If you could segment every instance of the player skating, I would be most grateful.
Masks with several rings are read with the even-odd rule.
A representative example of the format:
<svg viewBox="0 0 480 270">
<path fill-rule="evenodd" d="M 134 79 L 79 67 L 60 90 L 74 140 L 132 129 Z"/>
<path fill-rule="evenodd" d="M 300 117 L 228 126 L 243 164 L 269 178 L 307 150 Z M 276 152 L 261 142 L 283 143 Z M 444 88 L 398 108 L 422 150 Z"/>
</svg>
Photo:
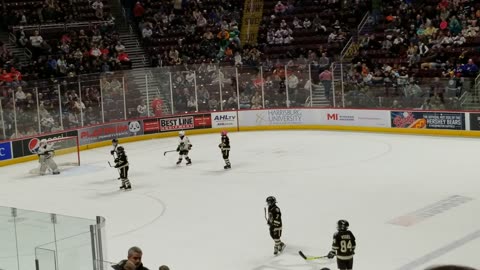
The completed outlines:
<svg viewBox="0 0 480 270">
<path fill-rule="evenodd" d="M 53 146 L 53 143 L 48 143 L 46 139 L 41 139 L 39 148 L 37 151 L 38 157 L 39 155 L 40 171 L 40 175 L 45 175 L 47 168 L 51 170 L 54 175 L 60 174 L 59 170 L 57 165 L 53 159 L 54 154 L 55 154 Z"/>
<path fill-rule="evenodd" d="M 119 142 L 117 138 L 113 138 L 115 139 L 112 139 L 112 144 L 113 148 L 110 152 L 110 153 L 112 156 L 115 161 L 116 157 L 118 157 L 118 154 L 117 149 L 119 146 Z M 121 177 L 119 177 L 118 180 L 121 180 Z"/>
<path fill-rule="evenodd" d="M 117 149 L 118 145 L 119 147 L 119 143 L 118 139 L 114 138 L 113 140 L 112 138 L 112 144 L 113 148 L 110 152 L 111 154 L 114 158 L 115 159 L 116 157 L 117 156 L 114 156 L 118 154 Z"/>
<path fill-rule="evenodd" d="M 337 266 L 339 270 L 351 270 L 353 267 L 353 258 L 356 245 L 355 237 L 352 232 L 348 229 L 349 225 L 348 221 L 344 220 L 339 220 L 337 223 L 337 229 L 338 231 L 334 234 L 333 238 L 332 251 L 329 252 L 328 257 L 329 258 L 337 257 Z"/>
<path fill-rule="evenodd" d="M 178 165 L 182 163 L 183 157 L 184 157 L 187 162 L 186 165 L 191 165 L 192 163 L 191 159 L 188 156 L 189 150 L 191 150 L 192 146 L 188 137 L 186 136 L 184 131 L 180 131 L 179 134 L 179 144 L 176 150 L 178 153 L 179 151 L 179 158 L 176 164 Z"/>
<path fill-rule="evenodd" d="M 219 147 L 221 150 L 223 159 L 224 159 L 226 166 L 225 164 L 224 169 L 229 169 L 231 168 L 231 164 L 229 160 L 230 144 L 229 138 L 226 131 L 222 131 L 221 134 L 221 144 L 220 142 Z"/>
<path fill-rule="evenodd" d="M 282 223 L 281 212 L 279 208 L 276 204 L 276 198 L 272 196 L 268 196 L 266 200 L 268 207 L 268 215 L 267 224 L 269 225 L 269 229 L 270 235 L 274 241 L 274 255 L 278 254 L 284 250 L 286 246 L 281 240 L 282 230 Z"/>
<path fill-rule="evenodd" d="M 115 166 L 119 171 L 120 175 L 120 179 L 122 182 L 122 186 L 120 186 L 120 189 L 130 190 L 132 188 L 128 176 L 129 165 L 127 156 L 123 147 L 119 145 L 116 149 L 117 156 L 115 159 Z"/>
</svg>

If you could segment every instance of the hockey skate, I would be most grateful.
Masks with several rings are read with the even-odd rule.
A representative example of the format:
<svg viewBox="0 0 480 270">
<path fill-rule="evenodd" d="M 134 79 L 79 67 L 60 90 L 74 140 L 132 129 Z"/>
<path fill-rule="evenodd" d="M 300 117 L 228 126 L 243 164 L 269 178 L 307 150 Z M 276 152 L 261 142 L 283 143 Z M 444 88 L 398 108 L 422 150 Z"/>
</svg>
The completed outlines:
<svg viewBox="0 0 480 270">
<path fill-rule="evenodd" d="M 125 187 L 125 191 L 132 190 L 132 186 L 130 185 L 129 185 Z"/>
<path fill-rule="evenodd" d="M 232 167 L 230 166 L 232 165 L 228 164 L 224 166 L 224 169 L 229 169 Z"/>
<path fill-rule="evenodd" d="M 278 255 L 279 253 L 279 248 L 276 244 L 274 247 L 274 255 Z"/>
<path fill-rule="evenodd" d="M 124 185 L 123 185 L 119 187 L 120 189 L 120 190 L 128 188 Z"/>
<path fill-rule="evenodd" d="M 176 165 L 180 165 L 182 161 L 182 159 L 179 159 L 176 163 Z"/>
<path fill-rule="evenodd" d="M 286 246 L 283 242 L 280 244 L 279 251 L 279 253 L 283 252 L 285 250 Z"/>
<path fill-rule="evenodd" d="M 51 174 L 56 175 L 57 175 L 61 173 L 58 171 L 56 171 Z"/>
<path fill-rule="evenodd" d="M 192 164 L 192 162 L 190 158 L 186 158 L 187 162 L 186 165 L 188 166 Z"/>
</svg>

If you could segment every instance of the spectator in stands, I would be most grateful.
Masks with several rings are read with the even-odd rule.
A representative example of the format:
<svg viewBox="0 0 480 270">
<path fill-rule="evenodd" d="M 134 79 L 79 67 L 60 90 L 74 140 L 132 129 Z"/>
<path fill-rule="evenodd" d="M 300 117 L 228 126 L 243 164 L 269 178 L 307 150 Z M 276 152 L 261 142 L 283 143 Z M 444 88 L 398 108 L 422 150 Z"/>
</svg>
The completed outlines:
<svg viewBox="0 0 480 270">
<path fill-rule="evenodd" d="M 94 8 L 96 18 L 99 19 L 103 19 L 103 4 L 101 0 L 95 0 L 95 1 L 92 5 L 93 10 Z"/>
<path fill-rule="evenodd" d="M 285 13 L 286 9 L 285 5 L 280 1 L 278 1 L 274 8 L 274 12 L 278 15 L 283 15 L 281 14 Z"/>
<path fill-rule="evenodd" d="M 467 64 L 462 65 L 461 67 L 461 71 L 463 76 L 476 76 L 479 70 L 478 66 L 474 63 L 472 59 L 469 59 Z"/>
<path fill-rule="evenodd" d="M 117 264 L 112 266 L 113 269 L 118 270 L 124 270 L 127 263 L 128 262 L 132 263 L 134 266 L 134 270 L 148 270 L 148 268 L 144 267 L 142 263 L 142 258 L 143 254 L 142 250 L 138 247 L 134 247 L 129 248 L 127 259 L 121 261 Z"/>
<path fill-rule="evenodd" d="M 163 114 L 163 102 L 161 98 L 157 96 L 152 102 L 151 104 L 152 110 L 155 116 L 157 117 L 161 117 Z"/>
<path fill-rule="evenodd" d="M 325 93 L 325 97 L 329 100 L 330 100 L 330 96 L 332 83 L 333 76 L 332 73 L 329 68 L 328 68 L 319 74 L 319 79 L 322 84 L 324 88 Z"/>
</svg>

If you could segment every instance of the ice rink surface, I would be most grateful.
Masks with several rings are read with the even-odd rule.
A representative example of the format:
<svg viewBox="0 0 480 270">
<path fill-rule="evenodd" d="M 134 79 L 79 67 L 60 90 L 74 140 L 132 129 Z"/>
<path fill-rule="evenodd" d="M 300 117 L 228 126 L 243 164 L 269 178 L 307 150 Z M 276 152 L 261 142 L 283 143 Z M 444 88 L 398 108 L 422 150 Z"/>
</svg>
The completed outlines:
<svg viewBox="0 0 480 270">
<path fill-rule="evenodd" d="M 39 165 L 37 161 L 0 168 L 2 187 L 0 191 L 0 205 L 88 218 L 104 216 L 107 221 L 108 260 L 115 261 L 125 258 L 127 249 L 134 245 L 143 248 L 143 264 L 153 270 L 164 264 L 175 270 L 269 270 L 318 270 L 325 266 L 336 270 L 334 259 L 306 262 L 297 255 L 298 249 L 309 255 L 319 256 L 328 254 L 337 220 L 346 218 L 357 239 L 354 269 L 377 269 L 398 270 L 423 269 L 432 264 L 456 263 L 479 267 L 480 233 L 480 179 L 478 167 L 480 143 L 479 139 L 310 131 L 230 132 L 232 169 L 225 171 L 219 148 L 220 134 L 189 136 L 193 146 L 191 153 L 193 166 L 176 166 L 177 153 L 162 155 L 164 151 L 176 148 L 178 138 L 157 139 L 124 144 L 130 163 L 130 179 L 134 189 L 128 192 L 120 191 L 117 171 L 108 166 L 107 161 L 112 162 L 109 146 L 81 152 L 82 166 L 68 169 L 58 176 L 33 176 L 29 171 Z M 271 195 L 275 196 L 282 211 L 284 227 L 282 240 L 288 245 L 283 254 L 273 257 L 273 246 L 264 217 L 265 198 Z"/>
</svg>

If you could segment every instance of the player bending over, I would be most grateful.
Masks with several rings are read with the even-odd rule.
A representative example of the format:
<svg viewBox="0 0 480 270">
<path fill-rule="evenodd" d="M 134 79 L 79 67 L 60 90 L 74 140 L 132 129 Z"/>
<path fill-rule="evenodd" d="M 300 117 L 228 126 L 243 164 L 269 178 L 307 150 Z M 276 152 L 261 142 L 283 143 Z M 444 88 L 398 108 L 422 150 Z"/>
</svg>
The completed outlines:
<svg viewBox="0 0 480 270">
<path fill-rule="evenodd" d="M 178 153 L 179 151 L 179 158 L 176 164 L 178 165 L 181 164 L 183 158 L 184 156 L 187 162 L 186 165 L 190 165 L 192 164 L 191 160 L 188 156 L 189 150 L 191 150 L 192 146 L 188 137 L 186 136 L 184 131 L 180 131 L 179 134 L 179 144 L 176 150 Z"/>
<path fill-rule="evenodd" d="M 54 175 L 60 174 L 59 170 L 57 165 L 53 159 L 53 157 L 55 154 L 53 146 L 53 143 L 48 143 L 46 139 L 41 139 L 39 148 L 37 151 L 38 157 L 39 155 L 40 171 L 40 175 L 45 175 L 47 168 L 51 170 Z"/>
<path fill-rule="evenodd" d="M 120 189 L 130 190 L 132 188 L 130 182 L 128 178 L 128 174 L 129 166 L 128 159 L 123 147 L 119 146 L 116 148 L 117 158 L 115 158 L 115 168 L 119 169 L 120 179 L 122 182 L 122 186 L 120 186 Z"/>
<path fill-rule="evenodd" d="M 268 196 L 266 200 L 268 207 L 268 218 L 267 223 L 269 226 L 270 235 L 274 241 L 274 255 L 276 255 L 284 250 L 286 246 L 281 240 L 282 230 L 282 225 L 281 212 L 279 208 L 276 204 L 276 198 L 272 196 Z"/>
<path fill-rule="evenodd" d="M 349 225 L 348 221 L 344 220 L 339 220 L 337 223 L 337 231 L 333 237 L 332 251 L 329 252 L 328 257 L 329 258 L 337 257 L 337 266 L 339 270 L 351 270 L 353 267 L 353 258 L 356 245 L 355 237 L 352 232 L 348 229 Z"/>
<path fill-rule="evenodd" d="M 219 147 L 221 150 L 223 158 L 226 164 L 224 167 L 224 169 L 229 169 L 231 168 L 231 164 L 229 160 L 230 144 L 229 138 L 227 135 L 227 131 L 222 131 L 221 134 L 221 142 L 219 145 Z"/>
</svg>

